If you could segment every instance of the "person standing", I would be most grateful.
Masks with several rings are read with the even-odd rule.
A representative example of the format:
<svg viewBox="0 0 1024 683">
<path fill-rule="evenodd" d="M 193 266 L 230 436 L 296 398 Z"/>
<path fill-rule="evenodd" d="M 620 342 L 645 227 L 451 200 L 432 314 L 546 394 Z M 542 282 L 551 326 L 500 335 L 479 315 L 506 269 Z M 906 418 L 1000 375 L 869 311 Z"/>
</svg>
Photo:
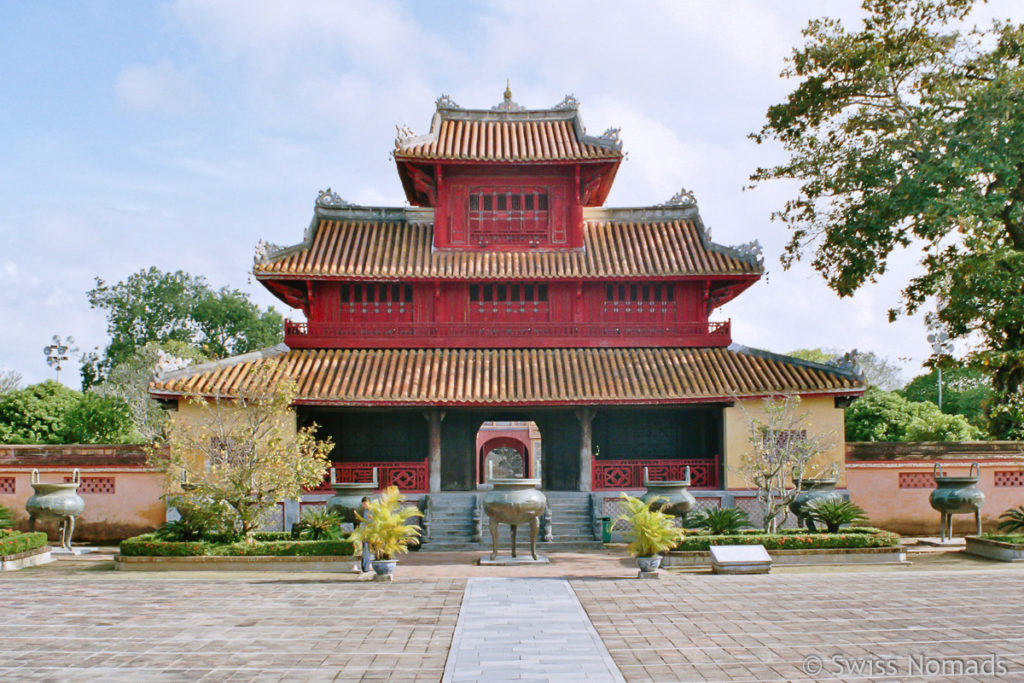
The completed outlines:
<svg viewBox="0 0 1024 683">
<path fill-rule="evenodd" d="M 362 573 L 370 572 L 372 569 L 371 561 L 373 560 L 373 556 L 369 549 L 368 544 L 363 541 L 362 546 L 361 564 L 360 567 Z M 370 497 L 364 496 L 361 501 L 362 516 L 364 520 L 361 525 L 365 530 L 366 524 L 371 520 L 370 501 Z"/>
</svg>

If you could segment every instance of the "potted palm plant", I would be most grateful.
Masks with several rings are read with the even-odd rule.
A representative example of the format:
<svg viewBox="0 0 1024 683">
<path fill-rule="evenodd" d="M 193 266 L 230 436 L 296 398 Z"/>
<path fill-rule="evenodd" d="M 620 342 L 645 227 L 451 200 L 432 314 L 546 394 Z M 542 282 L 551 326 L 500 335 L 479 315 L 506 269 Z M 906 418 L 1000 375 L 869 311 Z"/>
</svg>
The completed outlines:
<svg viewBox="0 0 1024 683">
<path fill-rule="evenodd" d="M 390 486 L 382 492 L 377 500 L 369 503 L 365 513 L 354 513 L 360 523 L 349 538 L 354 542 L 357 553 L 361 551 L 362 544 L 366 544 L 373 557 L 372 566 L 377 577 L 389 577 L 393 574 L 397 561 L 396 556 L 408 552 L 410 544 L 418 543 L 421 528 L 414 522 L 408 520 L 421 514 L 417 508 L 404 506 L 405 498 L 396 486 Z"/>
<path fill-rule="evenodd" d="M 642 575 L 655 573 L 661 565 L 661 554 L 675 547 L 683 537 L 685 531 L 675 526 L 675 518 L 657 509 L 652 509 L 652 505 L 656 506 L 665 501 L 660 497 L 654 497 L 645 501 L 623 493 L 621 495 L 626 511 L 615 520 L 624 520 L 630 529 L 626 533 L 631 540 L 629 551 L 635 558 Z"/>
</svg>

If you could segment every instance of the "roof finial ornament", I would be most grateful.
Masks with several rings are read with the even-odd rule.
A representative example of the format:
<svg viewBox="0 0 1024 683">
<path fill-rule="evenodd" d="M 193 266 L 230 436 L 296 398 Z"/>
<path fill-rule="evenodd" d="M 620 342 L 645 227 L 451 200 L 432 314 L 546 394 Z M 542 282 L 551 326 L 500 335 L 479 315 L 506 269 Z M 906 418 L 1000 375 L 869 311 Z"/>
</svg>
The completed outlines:
<svg viewBox="0 0 1024 683">
<path fill-rule="evenodd" d="M 503 94 L 503 100 L 499 105 L 492 107 L 492 111 L 503 111 L 507 112 L 516 111 L 524 111 L 526 108 L 516 103 L 512 99 L 512 93 L 510 87 L 510 82 L 508 78 L 506 81 L 506 88 Z"/>
<path fill-rule="evenodd" d="M 575 110 L 579 108 L 579 103 L 574 94 L 567 94 L 560 103 L 554 106 L 553 109 L 558 110 Z"/>
<path fill-rule="evenodd" d="M 443 93 L 435 102 L 437 109 L 462 109 L 447 93 Z"/>
</svg>

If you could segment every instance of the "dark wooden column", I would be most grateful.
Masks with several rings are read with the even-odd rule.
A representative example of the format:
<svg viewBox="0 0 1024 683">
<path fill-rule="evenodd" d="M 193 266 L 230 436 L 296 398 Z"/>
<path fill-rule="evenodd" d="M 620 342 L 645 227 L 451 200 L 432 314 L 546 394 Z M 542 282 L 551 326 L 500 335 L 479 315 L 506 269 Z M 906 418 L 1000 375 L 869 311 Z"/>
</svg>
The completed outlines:
<svg viewBox="0 0 1024 683">
<path fill-rule="evenodd" d="M 441 491 L 441 453 L 442 449 L 441 424 L 444 418 L 444 412 L 434 408 L 423 413 L 428 422 L 428 460 L 429 482 L 429 492 L 434 493 Z"/>
<path fill-rule="evenodd" d="M 592 423 L 595 413 L 594 409 L 590 407 L 584 407 L 576 410 L 576 416 L 580 423 L 579 475 L 579 491 L 592 491 L 592 461 L 593 457 L 592 448 Z"/>
</svg>

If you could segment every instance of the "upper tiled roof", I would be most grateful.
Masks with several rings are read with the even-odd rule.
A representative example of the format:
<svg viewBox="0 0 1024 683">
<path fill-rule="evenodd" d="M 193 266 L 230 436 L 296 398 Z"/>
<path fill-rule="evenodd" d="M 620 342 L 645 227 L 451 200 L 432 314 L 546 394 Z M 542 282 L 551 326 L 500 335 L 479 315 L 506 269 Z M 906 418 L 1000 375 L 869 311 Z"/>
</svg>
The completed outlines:
<svg viewBox="0 0 1024 683">
<path fill-rule="evenodd" d="M 726 348 L 583 348 L 561 349 L 329 349 L 289 350 L 285 347 L 168 373 L 150 386 L 156 396 L 202 395 L 232 397 L 251 382 L 287 379 L 297 382 L 297 402 L 345 405 L 387 404 L 396 405 L 472 405 L 617 404 L 651 402 L 685 403 L 788 393 L 851 395 L 862 393 L 864 386 L 851 372 L 738 346 Z"/>
<path fill-rule="evenodd" d="M 254 266 L 254 272 L 259 278 L 304 277 L 391 279 L 547 279 L 570 278 L 665 277 L 719 274 L 751 275 L 763 272 L 757 258 L 710 242 L 705 235 L 698 215 L 663 210 L 660 217 L 655 209 L 649 214 L 609 213 L 606 218 L 584 222 L 584 249 L 568 250 L 497 251 L 493 250 L 432 250 L 432 224 L 367 218 L 321 218 L 313 225 L 305 243 L 270 254 Z"/>
<path fill-rule="evenodd" d="M 411 159 L 500 162 L 523 162 L 617 160 L 623 157 L 617 129 L 610 129 L 601 136 L 588 136 L 579 115 L 578 103 L 571 95 L 551 109 L 528 110 L 513 103 L 507 90 L 505 101 L 491 110 L 463 109 L 444 96 L 437 101 L 437 109 L 428 134 L 417 136 L 406 130 L 400 130 L 394 153 L 396 159 Z"/>
</svg>

